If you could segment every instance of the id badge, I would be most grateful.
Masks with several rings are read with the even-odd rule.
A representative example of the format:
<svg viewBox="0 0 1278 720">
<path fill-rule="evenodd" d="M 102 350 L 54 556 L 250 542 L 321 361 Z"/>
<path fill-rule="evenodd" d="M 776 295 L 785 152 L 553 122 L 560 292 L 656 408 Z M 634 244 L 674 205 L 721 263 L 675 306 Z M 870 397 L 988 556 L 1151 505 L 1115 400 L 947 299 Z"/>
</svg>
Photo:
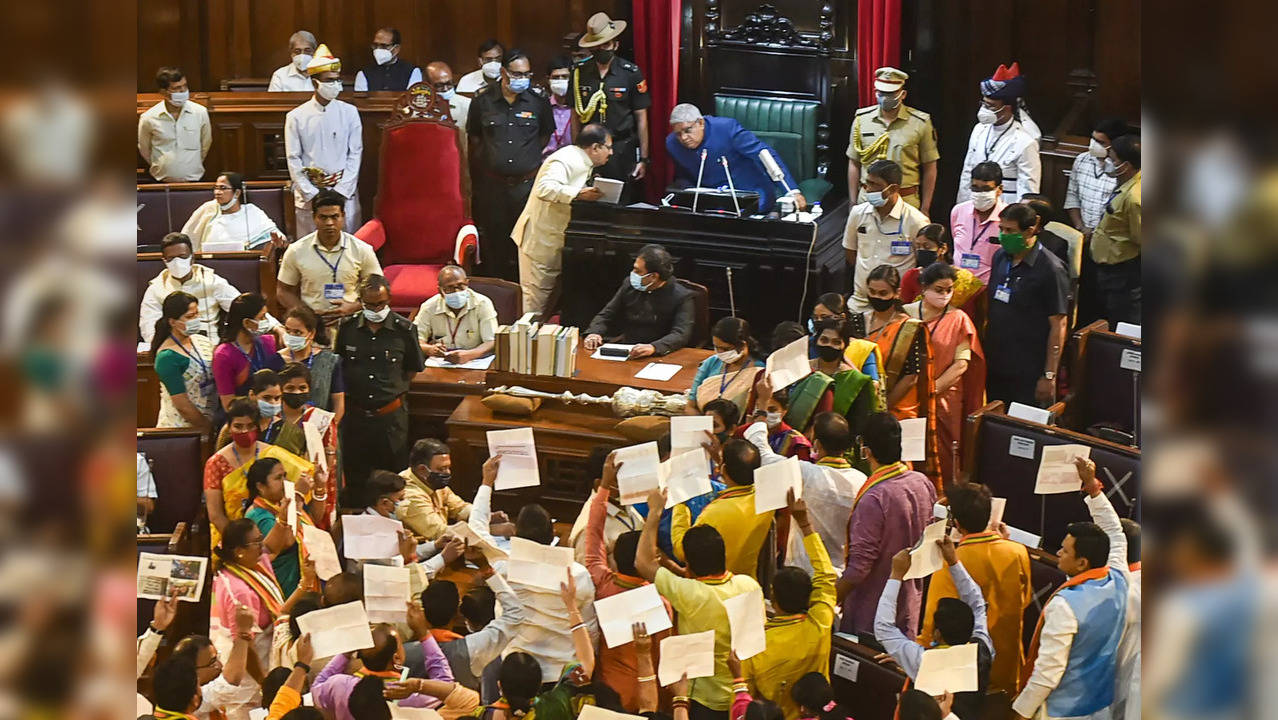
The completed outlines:
<svg viewBox="0 0 1278 720">
<path fill-rule="evenodd" d="M 1005 303 L 1010 302 L 1011 292 L 1010 288 L 1006 285 L 1002 285 L 997 287 L 994 294 L 994 300 Z"/>
<path fill-rule="evenodd" d="M 980 265 L 980 257 L 978 254 L 970 253 L 962 253 L 960 264 L 961 268 L 972 270 L 979 269 Z"/>
<path fill-rule="evenodd" d="M 896 256 L 905 256 L 911 254 L 912 250 L 912 242 L 909 240 L 899 240 L 891 242 L 891 255 Z"/>
<path fill-rule="evenodd" d="M 323 290 L 324 298 L 328 300 L 344 300 L 344 283 L 326 283 Z"/>
</svg>

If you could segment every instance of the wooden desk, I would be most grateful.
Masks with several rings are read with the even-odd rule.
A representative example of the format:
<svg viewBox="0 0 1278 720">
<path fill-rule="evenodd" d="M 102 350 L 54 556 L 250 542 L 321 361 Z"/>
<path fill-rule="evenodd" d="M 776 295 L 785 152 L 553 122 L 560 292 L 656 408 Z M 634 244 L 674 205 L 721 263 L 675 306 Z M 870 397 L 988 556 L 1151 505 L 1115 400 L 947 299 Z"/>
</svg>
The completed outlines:
<svg viewBox="0 0 1278 720">
<path fill-rule="evenodd" d="M 701 362 L 713 352 L 697 348 L 684 348 L 661 357 L 651 357 L 640 360 L 612 361 L 591 358 L 592 352 L 579 346 L 576 362 L 577 371 L 572 378 L 521 375 L 491 370 L 487 373 L 487 386 L 517 385 L 530 389 L 556 393 L 567 391 L 595 395 L 611 395 L 622 387 L 656 390 L 665 394 L 685 393 L 689 388 Z M 681 370 L 668 381 L 658 381 L 635 378 L 635 374 L 642 370 L 650 362 L 682 365 Z"/>
<path fill-rule="evenodd" d="M 136 377 L 137 423 L 137 428 L 148 428 L 155 427 L 157 422 L 160 403 L 160 384 L 158 376 L 155 371 L 149 352 L 145 353 L 137 353 Z"/>
<path fill-rule="evenodd" d="M 484 370 L 468 370 L 434 367 L 428 367 L 411 382 L 408 394 L 409 420 L 409 437 L 414 440 L 426 437 L 434 437 L 442 440 L 448 437 L 445 425 L 451 414 L 465 398 L 482 396 L 486 387 Z"/>
</svg>

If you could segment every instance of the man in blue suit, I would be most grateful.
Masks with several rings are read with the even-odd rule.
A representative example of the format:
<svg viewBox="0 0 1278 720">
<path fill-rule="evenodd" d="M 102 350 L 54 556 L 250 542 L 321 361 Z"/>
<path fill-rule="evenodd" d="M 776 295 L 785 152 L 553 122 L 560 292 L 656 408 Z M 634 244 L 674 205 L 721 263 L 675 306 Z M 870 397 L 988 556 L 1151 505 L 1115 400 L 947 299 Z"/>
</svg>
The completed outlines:
<svg viewBox="0 0 1278 720">
<path fill-rule="evenodd" d="M 706 150 L 706 159 L 701 174 L 700 186 L 704 188 L 728 188 L 728 180 L 720 158 L 727 157 L 734 189 L 758 192 L 760 199 L 760 212 L 770 212 L 777 194 L 785 194 L 785 189 L 771 178 L 758 154 L 766 149 L 780 168 L 798 209 L 806 208 L 806 201 L 797 188 L 797 184 L 777 152 L 732 118 L 705 116 L 693 104 L 683 103 L 672 108 L 670 118 L 671 132 L 666 139 L 667 152 L 676 165 L 675 185 L 696 186 L 702 151 Z"/>
</svg>

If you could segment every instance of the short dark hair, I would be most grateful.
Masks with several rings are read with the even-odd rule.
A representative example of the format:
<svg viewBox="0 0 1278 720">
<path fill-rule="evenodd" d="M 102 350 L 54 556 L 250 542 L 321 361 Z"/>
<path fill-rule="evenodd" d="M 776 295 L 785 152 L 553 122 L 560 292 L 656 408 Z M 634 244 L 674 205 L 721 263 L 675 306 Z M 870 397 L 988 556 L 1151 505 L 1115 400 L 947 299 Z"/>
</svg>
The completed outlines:
<svg viewBox="0 0 1278 720">
<path fill-rule="evenodd" d="M 177 642 L 169 658 L 184 658 L 194 665 L 198 665 L 198 655 L 203 649 L 213 647 L 213 642 L 208 636 L 195 634 L 186 636 Z"/>
<path fill-rule="evenodd" d="M 459 591 L 455 583 L 445 580 L 433 580 L 421 593 L 420 598 L 426 620 L 434 627 L 448 628 L 456 616 L 460 605 L 461 599 Z"/>
<path fill-rule="evenodd" d="M 777 570 L 772 582 L 772 594 L 774 602 L 780 611 L 787 614 L 796 614 L 806 612 L 809 606 L 812 584 L 811 576 L 801 568 L 793 566 L 783 566 Z"/>
<path fill-rule="evenodd" d="M 895 267 L 888 264 L 881 264 L 872 269 L 867 276 L 867 282 L 876 280 L 880 280 L 885 282 L 895 290 L 899 290 L 901 282 L 900 271 Z"/>
<path fill-rule="evenodd" d="M 620 534 L 615 541 L 613 549 L 613 555 L 617 571 L 622 574 L 632 576 L 638 576 L 638 572 L 635 566 L 635 559 L 641 531 L 635 530 Z"/>
<path fill-rule="evenodd" d="M 682 537 L 682 548 L 690 571 L 697 577 L 716 576 L 725 572 L 726 552 L 723 538 L 716 528 L 710 525 L 694 525 Z"/>
<path fill-rule="evenodd" d="M 243 196 L 244 186 L 244 174 L 234 171 L 225 170 L 218 173 L 217 177 L 226 177 L 227 183 L 232 189 L 241 191 L 241 202 L 246 202 Z"/>
<path fill-rule="evenodd" d="M 297 622 L 298 618 L 308 613 L 321 608 L 321 597 L 315 593 L 309 593 L 297 601 L 294 605 L 292 610 L 289 614 L 289 625 L 290 637 L 297 640 L 303 634 Z"/>
<path fill-rule="evenodd" d="M 948 234 L 944 226 L 939 223 L 929 223 L 921 228 L 915 237 L 920 236 L 925 237 L 932 242 L 947 249 L 940 255 L 949 260 L 951 244 L 947 236 Z"/>
<path fill-rule="evenodd" d="M 346 571 L 331 578 L 323 583 L 322 599 L 325 607 L 331 607 L 363 599 L 363 579 L 361 573 Z"/>
<path fill-rule="evenodd" d="M 284 685 L 291 673 L 291 668 L 284 667 L 280 666 L 273 669 L 265 676 L 261 685 L 261 707 L 265 708 L 269 708 L 276 696 L 280 687 Z"/>
<path fill-rule="evenodd" d="M 226 524 L 221 533 L 221 544 L 212 551 L 222 563 L 229 562 L 236 550 L 246 547 L 248 543 L 248 538 L 252 531 L 257 527 L 251 519 L 241 517 Z"/>
<path fill-rule="evenodd" d="M 937 261 L 923 269 L 920 275 L 920 284 L 923 288 L 929 286 L 943 279 L 948 279 L 952 281 L 957 281 L 957 271 L 951 264 L 941 261 Z"/>
<path fill-rule="evenodd" d="M 193 251 L 193 242 L 187 234 L 179 232 L 170 232 L 163 237 L 161 243 L 161 251 L 175 245 L 186 245 L 189 251 Z"/>
<path fill-rule="evenodd" d="M 406 487 L 406 480 L 394 472 L 378 469 L 371 472 L 367 479 L 365 486 L 365 491 L 368 507 L 372 506 L 385 497 L 389 497 L 402 490 Z"/>
<path fill-rule="evenodd" d="M 1003 172 L 1002 168 L 998 163 L 990 161 L 985 161 L 975 165 L 971 172 L 971 179 L 989 182 L 993 182 L 1000 186 L 1003 178 Z"/>
<path fill-rule="evenodd" d="M 390 284 L 386 277 L 382 275 L 374 273 L 367 276 L 359 283 L 358 290 L 358 295 L 362 298 L 365 293 L 384 290 L 390 295 L 391 289 Z"/>
<path fill-rule="evenodd" d="M 281 716 L 281 720 L 325 720 L 323 714 L 315 708 L 310 706 L 299 706 Z"/>
<path fill-rule="evenodd" d="M 305 304 L 299 304 L 288 310 L 284 318 L 285 323 L 290 318 L 297 318 L 308 331 L 314 332 L 314 343 L 326 346 L 328 339 L 326 328 L 319 320 L 315 312 Z"/>
<path fill-rule="evenodd" d="M 867 176 L 872 175 L 882 180 L 887 184 L 900 186 L 903 180 L 903 171 L 901 167 L 897 162 L 885 159 L 881 159 L 870 164 L 866 172 Z"/>
<path fill-rule="evenodd" d="M 226 414 L 228 426 L 232 419 L 239 417 L 246 417 L 251 419 L 255 423 L 261 420 L 260 410 L 256 402 L 250 400 L 245 396 L 237 396 L 232 399 L 228 405 Z"/>
<path fill-rule="evenodd" d="M 1121 518 L 1121 524 L 1127 543 L 1127 560 L 1129 564 L 1139 562 L 1141 558 L 1141 525 L 1135 521 L 1128 518 Z"/>
<path fill-rule="evenodd" d="M 824 318 L 814 324 L 814 332 L 816 336 L 820 336 L 824 331 L 833 329 L 845 343 L 853 337 L 855 332 L 854 326 L 850 320 L 841 316 L 835 316 Z"/>
<path fill-rule="evenodd" d="M 502 60 L 502 66 L 508 69 L 512 63 L 520 59 L 528 60 L 531 67 L 531 61 L 527 54 L 519 48 L 513 48 L 506 53 Z"/>
<path fill-rule="evenodd" d="M 602 478 L 603 472 L 607 459 L 613 450 L 610 446 L 596 445 L 591 449 L 586 462 L 587 477 L 592 481 L 598 480 Z"/>
<path fill-rule="evenodd" d="M 833 411 L 828 411 L 817 414 L 813 422 L 813 431 L 815 440 L 821 443 L 822 449 L 827 455 L 840 456 L 847 452 L 852 446 L 854 440 L 849 423 L 845 416 Z"/>
<path fill-rule="evenodd" d="M 1017 202 L 1006 206 L 1000 215 L 1000 219 L 1007 219 L 1015 222 L 1021 230 L 1027 230 L 1036 227 L 1039 218 L 1038 214 L 1029 204 Z"/>
<path fill-rule="evenodd" d="M 502 660 L 499 672 L 500 689 L 512 710 L 523 711 L 530 709 L 534 698 L 539 694 L 542 682 L 541 665 L 536 659 L 528 653 L 517 651 L 509 654 Z"/>
<path fill-rule="evenodd" d="M 673 259 L 669 252 L 662 246 L 658 244 L 649 244 L 642 247 L 637 257 L 643 259 L 645 267 L 649 272 L 655 272 L 661 280 L 668 280 L 673 276 L 674 268 Z"/>
<path fill-rule="evenodd" d="M 782 321 L 773 328 L 770 339 L 770 346 L 772 350 L 777 350 L 803 337 L 807 334 L 803 326 L 797 322 L 793 321 Z"/>
<path fill-rule="evenodd" d="M 400 45 L 402 39 L 400 31 L 396 28 L 387 26 L 385 27 L 379 28 L 377 32 L 385 31 L 392 35 L 392 44 L 396 45 Z"/>
<path fill-rule="evenodd" d="M 847 310 L 847 304 L 846 299 L 841 293 L 835 292 L 827 292 L 818 296 L 815 304 L 823 306 L 832 313 L 836 314 L 846 314 Z"/>
<path fill-rule="evenodd" d="M 450 455 L 450 447 L 439 439 L 427 437 L 419 439 L 412 447 L 410 454 L 410 466 L 425 465 L 429 466 L 434 457 L 441 455 Z"/>
<path fill-rule="evenodd" d="M 505 47 L 500 41 L 494 38 L 488 38 L 479 45 L 476 54 L 477 56 L 481 56 L 485 53 L 494 48 L 499 48 L 504 51 Z"/>
<path fill-rule="evenodd" d="M 870 450 L 878 463 L 884 465 L 899 462 L 901 455 L 901 429 L 899 421 L 889 412 L 879 412 L 871 415 L 866 419 L 862 437 L 862 444 Z"/>
<path fill-rule="evenodd" d="M 791 688 L 791 697 L 800 707 L 813 713 L 816 720 L 844 720 L 852 716 L 848 709 L 835 703 L 834 693 L 829 681 L 821 672 L 812 671 L 800 677 Z"/>
<path fill-rule="evenodd" d="M 547 75 L 549 75 L 556 70 L 561 69 L 571 69 L 572 65 L 571 57 L 561 54 L 553 57 L 549 62 L 547 66 Z"/>
<path fill-rule="evenodd" d="M 742 438 L 732 438 L 723 444 L 722 450 L 724 471 L 734 484 L 746 486 L 754 485 L 754 471 L 761 466 L 761 458 L 758 449 L 750 442 Z"/>
<path fill-rule="evenodd" d="M 913 687 L 902 694 L 898 706 L 898 720 L 942 720 L 943 716 L 940 706 L 932 696 Z"/>
<path fill-rule="evenodd" d="M 477 628 L 482 627 L 493 621 L 495 617 L 496 597 L 492 589 L 486 586 L 481 586 L 470 589 L 460 600 L 460 614 L 470 625 Z"/>
<path fill-rule="evenodd" d="M 745 344 L 748 354 L 757 357 L 759 353 L 758 344 L 753 335 L 749 322 L 742 318 L 730 316 L 726 316 L 716 322 L 712 329 L 712 337 L 716 338 L 735 346 Z"/>
<path fill-rule="evenodd" d="M 377 671 L 383 671 L 391 668 L 397 648 L 397 642 L 393 627 L 387 624 L 380 623 L 371 627 L 371 633 L 374 643 L 373 647 L 363 649 L 358 651 L 358 656 L 367 669 Z"/>
<path fill-rule="evenodd" d="M 199 689 L 195 663 L 186 657 L 170 657 L 155 669 L 153 677 L 153 697 L 156 707 L 176 713 L 185 713 L 192 703 Z"/>
<path fill-rule="evenodd" d="M 250 388 L 253 393 L 259 393 L 271 387 L 280 385 L 281 381 L 279 376 L 275 371 L 268 368 L 263 368 L 253 373 L 250 377 Z"/>
<path fill-rule="evenodd" d="M 740 409 L 731 401 L 724 398 L 717 398 L 704 405 L 703 412 L 713 412 L 721 418 L 728 432 L 730 432 L 738 426 L 740 419 Z"/>
<path fill-rule="evenodd" d="M 167 91 L 170 85 L 179 81 L 185 78 L 184 72 L 180 68 L 172 66 L 165 66 L 158 69 L 155 78 L 156 85 L 160 91 Z"/>
<path fill-rule="evenodd" d="M 552 542 L 554 535 L 552 518 L 547 510 L 539 504 L 534 503 L 521 507 L 516 519 L 516 536 L 525 539 L 548 545 Z"/>
<path fill-rule="evenodd" d="M 578 147 L 587 148 L 597 144 L 607 144 L 608 139 L 611 137 L 611 132 L 603 125 L 599 123 L 593 123 L 583 126 L 578 133 L 575 143 Z"/>
<path fill-rule="evenodd" d="M 384 698 L 384 681 L 380 676 L 370 675 L 360 679 L 352 689 L 348 698 L 348 710 L 351 716 L 363 720 L 390 720 L 391 716 L 389 705 Z"/>
<path fill-rule="evenodd" d="M 1131 130 L 1126 120 L 1120 117 L 1114 116 L 1110 116 L 1099 119 L 1093 126 L 1093 131 L 1101 133 L 1107 136 L 1111 142 L 1121 136 L 1128 134 Z"/>
<path fill-rule="evenodd" d="M 1110 542 L 1108 536 L 1096 523 L 1088 521 L 1071 523 L 1067 528 L 1067 535 L 1074 537 L 1074 552 L 1077 557 L 1085 559 L 1089 562 L 1089 569 L 1094 569 L 1106 567 L 1110 548 Z"/>
<path fill-rule="evenodd" d="M 992 495 L 988 486 L 978 483 L 965 483 L 954 486 L 948 493 L 949 509 L 961 530 L 967 533 L 983 532 L 989 525 L 991 514 Z"/>
<path fill-rule="evenodd" d="M 1029 205 L 1038 217 L 1038 225 L 1041 227 L 1052 221 L 1057 220 L 1056 213 L 1049 199 L 1045 195 L 1034 193 L 1026 193 L 1021 195 L 1020 201 Z"/>
<path fill-rule="evenodd" d="M 970 641 L 974 627 L 974 616 L 971 608 L 961 600 L 951 597 L 946 597 L 939 600 L 933 617 L 934 625 L 947 645 L 953 646 L 965 644 Z"/>
<path fill-rule="evenodd" d="M 253 461 L 246 473 L 246 482 L 248 499 L 250 503 L 260 496 L 259 486 L 267 481 L 270 475 L 281 462 L 278 458 L 268 456 L 259 458 Z"/>
<path fill-rule="evenodd" d="M 750 702 L 746 707 L 744 715 L 744 720 L 784 720 L 785 716 L 779 705 L 769 700 L 763 699 L 757 699 Z"/>
<path fill-rule="evenodd" d="M 310 370 L 303 362 L 290 362 L 283 365 L 278 374 L 279 380 L 281 385 L 287 384 L 289 381 L 299 379 L 304 380 L 308 386 L 311 382 L 311 375 Z"/>
<path fill-rule="evenodd" d="M 1129 133 L 1113 140 L 1111 144 L 1111 148 L 1120 161 L 1128 162 L 1138 171 L 1141 167 L 1141 140 L 1139 134 Z"/>
<path fill-rule="evenodd" d="M 316 214 L 323 207 L 335 206 L 341 208 L 344 214 L 347 200 L 346 196 L 335 190 L 326 188 L 319 191 L 312 200 L 312 215 Z"/>
<path fill-rule="evenodd" d="M 244 321 L 255 317 L 267 307 L 266 299 L 259 293 L 246 293 L 241 294 L 232 300 L 230 307 L 222 318 L 219 333 L 221 342 L 228 343 L 233 343 L 237 340 L 239 331 L 244 327 Z"/>
</svg>

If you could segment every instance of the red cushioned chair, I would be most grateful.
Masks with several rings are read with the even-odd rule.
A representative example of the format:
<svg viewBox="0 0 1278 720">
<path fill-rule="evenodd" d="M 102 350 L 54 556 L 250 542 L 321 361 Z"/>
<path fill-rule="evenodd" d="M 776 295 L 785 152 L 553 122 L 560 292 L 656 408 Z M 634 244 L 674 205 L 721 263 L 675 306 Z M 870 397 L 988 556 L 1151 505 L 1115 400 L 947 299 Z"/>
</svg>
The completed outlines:
<svg viewBox="0 0 1278 720">
<path fill-rule="evenodd" d="M 356 236 L 372 245 L 378 255 L 392 290 L 392 308 L 403 314 L 416 310 L 422 302 L 437 293 L 437 273 L 445 264 L 456 263 L 470 271 L 478 249 L 477 231 L 468 215 L 469 180 L 457 128 L 451 118 L 448 103 L 436 94 L 430 83 L 416 83 L 396 101 L 390 120 L 384 125 L 380 161 L 380 174 L 373 218 L 356 232 Z"/>
</svg>

